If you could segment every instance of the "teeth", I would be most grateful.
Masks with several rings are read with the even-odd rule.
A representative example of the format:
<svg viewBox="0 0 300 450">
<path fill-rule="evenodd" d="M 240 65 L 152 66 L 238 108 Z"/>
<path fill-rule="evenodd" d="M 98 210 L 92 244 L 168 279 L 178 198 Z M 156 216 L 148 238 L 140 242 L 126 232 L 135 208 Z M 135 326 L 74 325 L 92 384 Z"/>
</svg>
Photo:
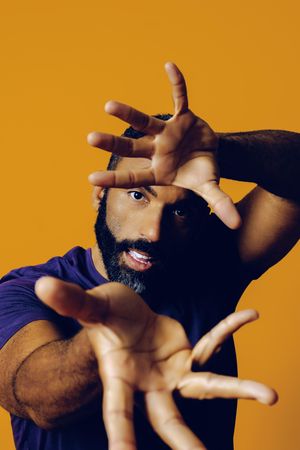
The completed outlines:
<svg viewBox="0 0 300 450">
<path fill-rule="evenodd" d="M 140 260 L 141 261 L 146 262 L 150 260 L 150 257 L 146 256 L 147 255 L 143 255 L 133 250 L 131 250 L 130 249 L 129 254 L 136 259 Z"/>
</svg>

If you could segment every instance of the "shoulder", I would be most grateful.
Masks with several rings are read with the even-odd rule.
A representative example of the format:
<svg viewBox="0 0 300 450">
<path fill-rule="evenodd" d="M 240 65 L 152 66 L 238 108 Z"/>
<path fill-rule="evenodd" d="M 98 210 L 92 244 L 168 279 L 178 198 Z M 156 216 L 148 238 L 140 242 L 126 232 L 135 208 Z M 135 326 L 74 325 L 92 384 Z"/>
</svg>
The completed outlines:
<svg viewBox="0 0 300 450">
<path fill-rule="evenodd" d="M 0 284 L 15 280 L 15 284 L 26 285 L 30 285 L 29 280 L 35 281 L 42 276 L 48 275 L 60 278 L 66 280 L 71 277 L 78 267 L 82 265 L 86 254 L 86 250 L 80 247 L 74 247 L 62 256 L 56 256 L 43 263 L 35 265 L 31 265 L 18 268 L 12 270 L 0 279 Z"/>
<path fill-rule="evenodd" d="M 65 330 L 66 334 L 71 336 L 80 328 L 79 324 L 71 318 L 66 318 L 59 315 L 39 300 L 34 291 L 35 283 L 39 278 L 45 275 L 50 275 L 58 278 L 77 283 L 80 276 L 80 269 L 77 268 L 80 264 L 80 259 L 84 257 L 86 251 L 79 247 L 75 247 L 62 257 L 58 256 L 51 259 L 45 263 L 33 266 L 22 267 L 11 271 L 0 280 L 0 348 L 16 333 L 22 328 L 32 322 L 43 320 L 50 322 Z M 80 281 L 83 286 L 85 282 L 84 278 Z"/>
</svg>

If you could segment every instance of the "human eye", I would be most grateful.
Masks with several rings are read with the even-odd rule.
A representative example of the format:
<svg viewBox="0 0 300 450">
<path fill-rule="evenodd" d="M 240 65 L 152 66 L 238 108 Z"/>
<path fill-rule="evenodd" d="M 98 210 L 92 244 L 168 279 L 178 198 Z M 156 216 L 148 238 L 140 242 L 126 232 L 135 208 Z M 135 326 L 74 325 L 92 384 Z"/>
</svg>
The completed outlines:
<svg viewBox="0 0 300 450">
<path fill-rule="evenodd" d="M 186 218 L 188 215 L 188 211 L 184 208 L 180 207 L 173 209 L 173 213 L 176 217 L 181 218 Z"/>
<path fill-rule="evenodd" d="M 188 202 L 184 201 L 183 201 L 173 205 L 172 212 L 173 216 L 175 216 L 175 219 L 180 220 L 185 220 L 191 217 L 192 215 L 192 211 L 191 206 Z"/>
<path fill-rule="evenodd" d="M 145 199 L 144 193 L 143 195 L 140 191 L 129 191 L 128 194 L 133 200 L 138 202 L 144 199 Z"/>
</svg>

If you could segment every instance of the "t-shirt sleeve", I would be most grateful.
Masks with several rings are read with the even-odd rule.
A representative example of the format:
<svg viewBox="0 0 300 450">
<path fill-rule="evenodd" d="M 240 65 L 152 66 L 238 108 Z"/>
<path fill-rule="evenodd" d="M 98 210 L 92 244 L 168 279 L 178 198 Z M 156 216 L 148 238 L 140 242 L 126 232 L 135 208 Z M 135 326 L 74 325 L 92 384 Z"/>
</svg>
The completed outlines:
<svg viewBox="0 0 300 450">
<path fill-rule="evenodd" d="M 38 320 L 48 320 L 57 323 L 58 321 L 58 315 L 48 307 L 42 303 L 34 293 L 34 281 L 25 279 L 16 279 L 0 283 L 0 348 L 2 348 L 9 339 L 18 331 L 23 327 L 31 322 Z"/>
</svg>

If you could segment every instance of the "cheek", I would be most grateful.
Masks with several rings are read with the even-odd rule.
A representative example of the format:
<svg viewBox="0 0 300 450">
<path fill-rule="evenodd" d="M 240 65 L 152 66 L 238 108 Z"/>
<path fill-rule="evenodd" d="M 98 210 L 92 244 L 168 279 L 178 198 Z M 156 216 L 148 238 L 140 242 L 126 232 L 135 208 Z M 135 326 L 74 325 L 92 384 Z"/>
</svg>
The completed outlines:
<svg viewBox="0 0 300 450">
<path fill-rule="evenodd" d="M 182 224 L 179 226 L 174 227 L 173 232 L 172 239 L 176 239 L 179 245 L 183 245 L 181 246 L 188 245 L 194 241 L 195 237 L 197 234 L 195 227 L 193 227 L 187 224 Z"/>
<path fill-rule="evenodd" d="M 107 225 L 112 234 L 114 235 L 117 240 L 120 240 L 121 236 L 120 235 L 123 228 L 122 225 L 122 221 L 121 219 L 116 213 L 107 211 L 106 219 Z"/>
<path fill-rule="evenodd" d="M 131 216 L 128 210 L 127 204 L 122 198 L 114 199 L 112 196 L 111 200 L 107 206 L 107 211 L 106 218 L 107 224 L 110 230 L 118 241 L 130 238 L 130 233 L 132 231 L 134 220 Z"/>
</svg>

